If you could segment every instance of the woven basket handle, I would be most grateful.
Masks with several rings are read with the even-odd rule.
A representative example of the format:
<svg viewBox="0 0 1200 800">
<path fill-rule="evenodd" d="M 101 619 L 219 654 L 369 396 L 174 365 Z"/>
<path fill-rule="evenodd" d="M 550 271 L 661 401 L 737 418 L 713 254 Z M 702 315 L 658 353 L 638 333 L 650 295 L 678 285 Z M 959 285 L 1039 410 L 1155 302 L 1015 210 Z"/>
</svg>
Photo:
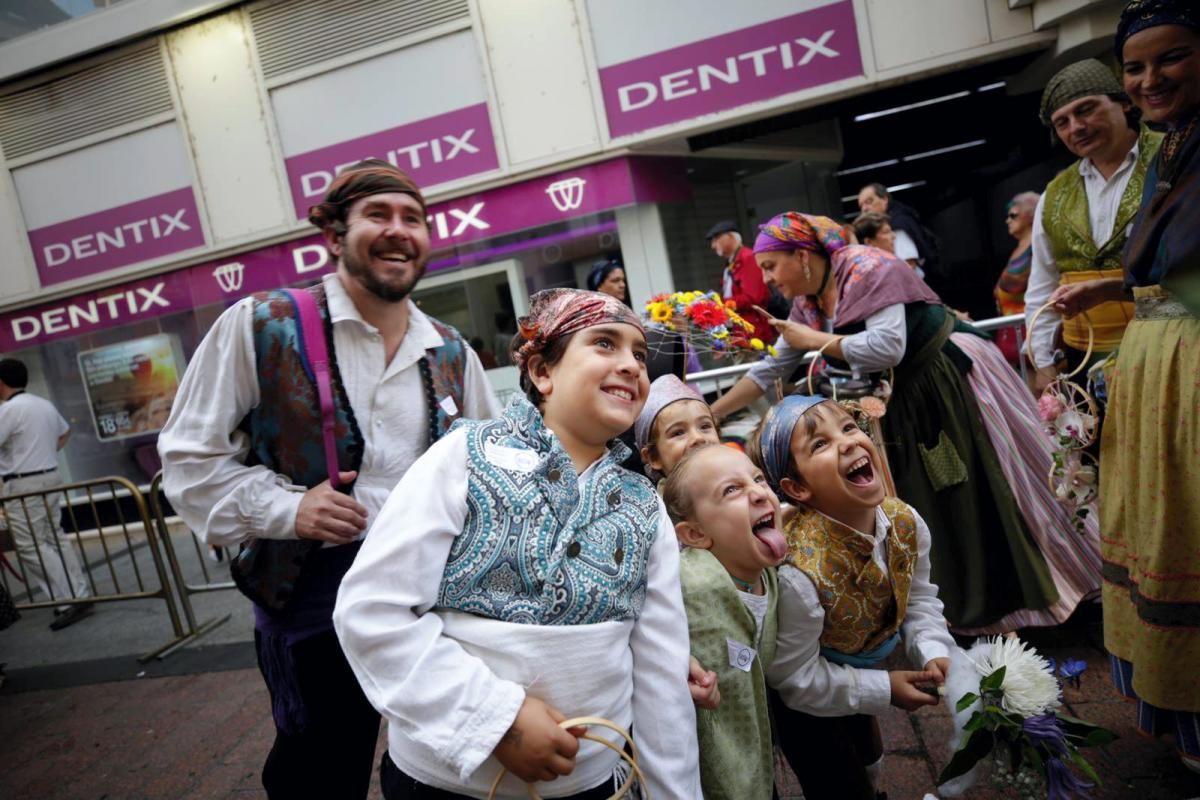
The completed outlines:
<svg viewBox="0 0 1200 800">
<path fill-rule="evenodd" d="M 1094 338 L 1094 328 L 1086 312 L 1080 315 L 1086 324 L 1088 331 L 1088 344 L 1085 356 L 1076 368 L 1062 377 L 1066 379 L 1072 378 L 1086 368 L 1093 352 Z M 1030 362 L 1036 366 L 1032 345 L 1033 341 L 1033 330 L 1042 313 L 1051 307 L 1052 303 L 1048 302 L 1037 310 L 1031 319 L 1027 328 L 1026 337 L 1026 354 Z"/>
<path fill-rule="evenodd" d="M 608 728 L 623 737 L 628 746 L 628 752 L 602 737 L 587 732 L 580 737 L 603 745 L 614 751 L 630 765 L 630 772 L 625 781 L 608 800 L 620 800 L 628 795 L 635 781 L 641 784 L 644 800 L 651 800 L 650 790 L 646 784 L 643 773 L 638 763 L 636 747 L 629 733 L 614 722 L 603 718 L 586 716 L 569 719 L 559 723 L 559 727 L 565 730 L 577 726 L 598 726 Z M 494 780 L 489 792 L 488 800 L 495 800 L 499 785 L 508 771 L 503 767 Z M 527 785 L 527 790 L 530 800 L 541 800 L 532 783 Z"/>
</svg>

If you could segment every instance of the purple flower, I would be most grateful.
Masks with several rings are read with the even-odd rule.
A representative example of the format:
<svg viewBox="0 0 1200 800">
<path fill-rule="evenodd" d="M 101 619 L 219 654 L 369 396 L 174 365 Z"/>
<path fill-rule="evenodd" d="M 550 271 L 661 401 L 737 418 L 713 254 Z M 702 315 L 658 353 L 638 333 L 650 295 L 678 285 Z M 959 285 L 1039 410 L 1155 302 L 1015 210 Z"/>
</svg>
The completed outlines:
<svg viewBox="0 0 1200 800">
<path fill-rule="evenodd" d="M 1095 786 L 1076 775 L 1060 758 L 1051 758 L 1046 761 L 1047 784 L 1047 800 L 1071 800 L 1071 798 L 1081 798 L 1088 800 L 1091 796 L 1088 791 Z"/>
<path fill-rule="evenodd" d="M 1059 669 L 1058 674 L 1070 684 L 1076 688 L 1080 688 L 1081 682 L 1081 675 L 1086 670 L 1088 665 L 1085 661 L 1073 659 L 1068 657 Z"/>
<path fill-rule="evenodd" d="M 1052 712 L 1025 718 L 1022 724 L 1024 732 L 1031 740 L 1035 747 L 1039 745 L 1051 754 L 1062 755 L 1066 753 L 1065 733 L 1058 718 Z"/>
<path fill-rule="evenodd" d="M 1049 666 L 1049 670 L 1053 673 L 1057 670 L 1057 664 L 1056 660 L 1052 657 L 1046 657 Z"/>
</svg>

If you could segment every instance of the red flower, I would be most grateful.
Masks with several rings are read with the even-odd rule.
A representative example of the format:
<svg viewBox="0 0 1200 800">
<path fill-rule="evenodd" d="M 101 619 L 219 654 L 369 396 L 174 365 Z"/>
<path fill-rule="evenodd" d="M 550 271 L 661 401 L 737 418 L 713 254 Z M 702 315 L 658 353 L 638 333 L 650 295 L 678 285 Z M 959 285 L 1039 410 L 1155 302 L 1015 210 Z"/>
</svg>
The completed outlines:
<svg viewBox="0 0 1200 800">
<path fill-rule="evenodd" d="M 694 303 L 687 308 L 687 314 L 690 319 L 702 327 L 709 328 L 725 324 L 728 318 L 724 308 L 710 300 L 703 300 Z"/>
</svg>

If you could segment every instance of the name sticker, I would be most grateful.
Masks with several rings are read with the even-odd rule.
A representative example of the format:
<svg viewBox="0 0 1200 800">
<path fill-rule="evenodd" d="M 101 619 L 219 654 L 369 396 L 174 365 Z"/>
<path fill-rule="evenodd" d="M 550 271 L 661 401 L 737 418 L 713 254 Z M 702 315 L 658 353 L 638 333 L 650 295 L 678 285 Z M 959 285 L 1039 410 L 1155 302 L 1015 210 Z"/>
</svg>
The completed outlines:
<svg viewBox="0 0 1200 800">
<path fill-rule="evenodd" d="M 440 409 L 441 408 L 447 416 L 453 416 L 458 413 L 458 408 L 452 396 L 448 395 L 439 402 Z"/>
<path fill-rule="evenodd" d="M 755 649 L 748 646 L 731 638 L 727 638 L 727 644 L 729 661 L 729 665 L 744 672 L 749 672 L 757 653 Z"/>
<path fill-rule="evenodd" d="M 489 463 L 500 468 L 514 471 L 528 473 L 533 471 L 538 467 L 539 458 L 535 451 L 508 447 L 489 442 L 485 444 L 485 457 Z"/>
</svg>

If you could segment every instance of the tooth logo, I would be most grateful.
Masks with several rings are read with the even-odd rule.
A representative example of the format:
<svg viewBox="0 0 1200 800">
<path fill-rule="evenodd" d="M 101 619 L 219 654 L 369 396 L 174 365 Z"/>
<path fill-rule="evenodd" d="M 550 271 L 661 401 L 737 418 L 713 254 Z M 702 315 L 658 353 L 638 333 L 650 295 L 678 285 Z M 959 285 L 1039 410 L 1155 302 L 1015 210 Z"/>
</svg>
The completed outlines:
<svg viewBox="0 0 1200 800">
<path fill-rule="evenodd" d="M 564 180 L 556 181 L 548 186 L 545 191 L 549 196 L 556 208 L 562 212 L 578 209 L 582 203 L 585 180 L 577 177 L 573 177 Z"/>
<path fill-rule="evenodd" d="M 243 280 L 244 266 L 241 262 L 232 262 L 219 266 L 213 270 L 213 274 L 223 292 L 228 293 L 232 293 L 241 289 Z"/>
</svg>

